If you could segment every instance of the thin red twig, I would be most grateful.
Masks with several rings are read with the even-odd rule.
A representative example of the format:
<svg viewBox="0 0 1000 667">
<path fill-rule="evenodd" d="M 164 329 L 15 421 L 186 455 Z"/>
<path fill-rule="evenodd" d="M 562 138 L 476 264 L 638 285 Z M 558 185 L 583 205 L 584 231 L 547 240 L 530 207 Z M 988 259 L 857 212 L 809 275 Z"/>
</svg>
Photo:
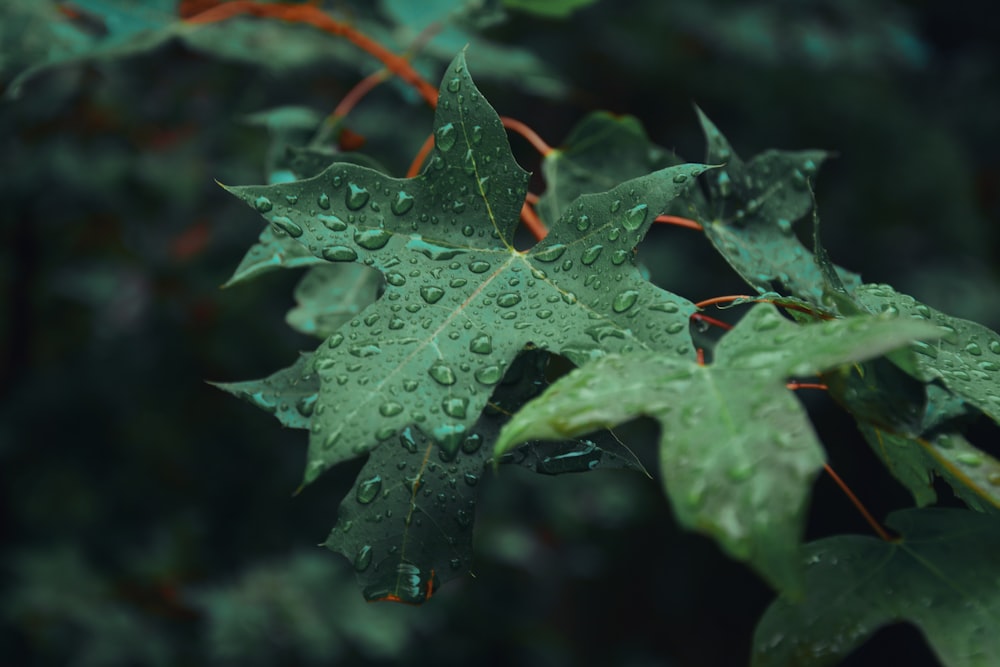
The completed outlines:
<svg viewBox="0 0 1000 667">
<path fill-rule="evenodd" d="M 423 144 L 412 162 L 406 174 L 406 178 L 411 178 L 419 174 L 421 168 L 425 160 L 434 146 L 434 141 L 435 137 L 431 133 Z"/>
<path fill-rule="evenodd" d="M 850 500 L 881 539 L 888 542 L 896 541 L 869 512 L 866 508 L 846 484 L 828 464 L 824 464 L 824 470 L 834 481 Z"/>
<path fill-rule="evenodd" d="M 655 220 L 655 222 L 669 224 L 699 231 L 703 231 L 703 226 L 696 221 L 678 216 L 668 215 L 659 215 Z"/>
<path fill-rule="evenodd" d="M 693 313 L 691 318 L 723 329 L 728 331 L 732 329 L 733 325 L 701 313 Z"/>
<path fill-rule="evenodd" d="M 522 207 L 521 214 L 521 218 L 527 228 L 538 241 L 543 240 L 549 231 L 526 200 Z"/>
<path fill-rule="evenodd" d="M 521 121 L 506 116 L 502 116 L 501 121 L 504 127 L 515 132 L 528 140 L 537 151 L 544 157 L 551 153 L 554 149 L 547 143 L 531 128 Z"/>
<path fill-rule="evenodd" d="M 828 390 L 828 386 L 822 383 L 806 383 L 794 381 L 791 381 L 786 384 L 787 388 L 791 390 L 808 389 Z"/>
</svg>

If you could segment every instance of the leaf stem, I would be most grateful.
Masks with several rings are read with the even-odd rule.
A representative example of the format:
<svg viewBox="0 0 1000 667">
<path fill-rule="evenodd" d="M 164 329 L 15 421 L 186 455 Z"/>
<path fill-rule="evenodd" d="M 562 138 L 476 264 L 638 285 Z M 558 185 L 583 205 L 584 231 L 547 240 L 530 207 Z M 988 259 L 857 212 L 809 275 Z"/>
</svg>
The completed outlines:
<svg viewBox="0 0 1000 667">
<path fill-rule="evenodd" d="M 539 136 L 534 130 L 524 123 L 511 117 L 502 116 L 501 121 L 504 127 L 515 132 L 523 137 L 544 157 L 552 153 L 554 149 Z"/>
<path fill-rule="evenodd" d="M 691 319 L 697 320 L 723 329 L 727 331 L 733 329 L 733 325 L 704 314 L 695 312 L 691 315 Z"/>
<path fill-rule="evenodd" d="M 334 19 L 314 5 L 290 4 L 283 3 L 263 4 L 246 0 L 234 0 L 208 9 L 183 20 L 190 24 L 203 24 L 222 21 L 243 14 L 260 17 L 273 18 L 290 22 L 308 24 L 330 34 L 343 37 L 382 62 L 385 67 L 415 89 L 431 108 L 436 108 L 438 91 L 417 72 L 406 59 L 395 54 L 377 42 L 350 26 Z"/>
<path fill-rule="evenodd" d="M 827 473 L 855 506 L 875 532 L 883 541 L 890 542 L 896 541 L 896 538 L 889 534 L 870 513 L 861 501 L 857 497 L 847 485 L 828 464 L 824 464 L 824 469 Z"/>
<path fill-rule="evenodd" d="M 412 178 L 419 174 L 421 167 L 434 146 L 434 135 L 430 134 L 423 144 L 415 157 L 406 173 L 406 178 Z"/>
<path fill-rule="evenodd" d="M 684 217 L 669 215 L 659 215 L 654 222 L 670 224 L 698 231 L 703 231 L 703 226 L 696 221 Z"/>
<path fill-rule="evenodd" d="M 526 199 L 522 207 L 521 214 L 521 218 L 527 228 L 538 241 L 544 239 L 548 232 L 548 230 Z"/>
</svg>

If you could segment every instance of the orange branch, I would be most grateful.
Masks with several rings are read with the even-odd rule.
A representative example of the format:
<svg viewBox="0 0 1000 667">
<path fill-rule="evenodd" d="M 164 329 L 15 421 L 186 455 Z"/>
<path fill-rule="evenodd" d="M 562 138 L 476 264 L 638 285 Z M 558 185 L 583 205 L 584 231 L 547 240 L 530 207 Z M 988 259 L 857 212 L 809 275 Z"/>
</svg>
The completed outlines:
<svg viewBox="0 0 1000 667">
<path fill-rule="evenodd" d="M 431 133 L 422 145 L 410 166 L 406 174 L 406 178 L 411 178 L 419 174 L 421 167 L 434 146 L 434 135 Z"/>
<path fill-rule="evenodd" d="M 693 220 L 677 216 L 669 215 L 659 215 L 654 222 L 670 224 L 698 231 L 703 231 L 703 226 L 699 223 Z"/>
<path fill-rule="evenodd" d="M 896 541 L 874 518 L 846 484 L 828 464 L 824 464 L 824 470 L 834 481 L 850 500 L 881 539 L 888 542 Z"/>
<path fill-rule="evenodd" d="M 791 381 L 786 384 L 787 388 L 791 390 L 808 389 L 828 390 L 828 386 L 822 383 L 804 383 L 795 381 Z"/>
<path fill-rule="evenodd" d="M 361 80 L 349 91 L 335 108 L 328 119 L 328 124 L 332 124 L 347 116 L 357 103 L 372 90 L 380 84 L 390 78 L 392 74 L 388 69 L 380 69 Z"/>
<path fill-rule="evenodd" d="M 724 303 L 730 303 L 737 300 L 744 299 L 749 300 L 755 298 L 747 295 L 728 295 L 707 299 L 694 304 L 695 307 L 700 309 L 712 305 Z"/>
<path fill-rule="evenodd" d="M 548 144 L 531 128 L 522 122 L 509 117 L 504 116 L 500 118 L 504 127 L 517 133 L 529 141 L 532 145 L 543 157 L 551 153 L 554 149 Z"/>
<path fill-rule="evenodd" d="M 700 313 L 693 313 L 690 318 L 716 326 L 725 330 L 730 330 L 734 327 L 728 323 Z"/>
<path fill-rule="evenodd" d="M 521 214 L 521 218 L 527 228 L 538 241 L 543 240 L 549 231 L 531 207 L 526 201 L 522 207 Z"/>
<path fill-rule="evenodd" d="M 420 76 L 405 58 L 397 55 L 357 30 L 330 17 L 317 7 L 312 5 L 273 3 L 275 4 L 260 4 L 246 0 L 232 0 L 234 1 L 219 5 L 183 20 L 192 24 L 203 24 L 221 21 L 240 15 L 249 15 L 258 17 L 273 18 L 295 23 L 303 23 L 311 25 L 330 34 L 343 37 L 382 62 L 385 67 L 415 89 L 430 107 L 436 108 L 438 91 Z"/>
</svg>

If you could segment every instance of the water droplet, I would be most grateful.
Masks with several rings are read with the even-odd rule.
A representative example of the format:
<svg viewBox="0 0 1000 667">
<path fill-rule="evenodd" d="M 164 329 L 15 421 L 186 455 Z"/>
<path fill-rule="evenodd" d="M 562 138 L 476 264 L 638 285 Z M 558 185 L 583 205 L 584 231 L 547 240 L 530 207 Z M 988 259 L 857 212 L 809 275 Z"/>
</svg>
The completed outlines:
<svg viewBox="0 0 1000 667">
<path fill-rule="evenodd" d="M 457 134 L 453 123 L 447 123 L 437 129 L 435 133 L 436 137 L 436 144 L 440 151 L 447 152 L 455 145 L 457 138 Z"/>
<path fill-rule="evenodd" d="M 346 191 L 345 202 L 348 209 L 356 211 L 365 206 L 368 202 L 370 198 L 370 194 L 367 189 L 355 183 L 350 182 Z"/>
<path fill-rule="evenodd" d="M 981 457 L 977 454 L 972 452 L 962 452 L 956 455 L 956 459 L 960 462 L 971 467 L 977 467 L 981 465 L 983 461 Z"/>
<path fill-rule="evenodd" d="M 303 229 L 297 224 L 285 216 L 275 216 L 271 221 L 273 226 L 279 230 L 286 233 L 293 238 L 297 238 L 303 236 Z"/>
<path fill-rule="evenodd" d="M 322 450 L 329 450 L 333 448 L 336 443 L 339 439 L 340 435 L 340 431 L 335 431 L 328 434 L 324 439 L 321 446 Z"/>
<path fill-rule="evenodd" d="M 392 212 L 393 213 L 398 216 L 402 216 L 412 209 L 414 202 L 414 198 L 404 191 L 399 191 L 389 205 Z"/>
<path fill-rule="evenodd" d="M 622 203 L 620 199 L 616 199 L 611 203 L 610 208 L 610 213 L 616 213 L 620 208 Z"/>
<path fill-rule="evenodd" d="M 265 213 L 271 211 L 273 207 L 272 203 L 270 199 L 264 196 L 258 196 L 254 202 L 254 205 L 257 211 L 261 213 Z"/>
<path fill-rule="evenodd" d="M 362 247 L 369 250 L 376 250 L 385 246 L 392 237 L 392 233 L 384 229 L 378 228 L 372 228 L 370 229 L 358 229 L 354 234 L 354 239 L 357 244 Z"/>
<path fill-rule="evenodd" d="M 446 87 L 449 92 L 456 93 L 460 92 L 461 86 L 461 78 L 456 77 L 449 80 Z"/>
<path fill-rule="evenodd" d="M 417 442 L 413 435 L 413 431 L 411 427 L 407 427 L 399 434 L 399 442 L 409 453 L 416 453 L 418 450 Z"/>
<path fill-rule="evenodd" d="M 386 282 L 391 285 L 399 287 L 399 286 L 403 286 L 406 282 L 406 278 L 401 273 L 395 272 L 391 272 L 386 275 Z"/>
<path fill-rule="evenodd" d="M 630 254 L 628 250 L 622 249 L 616 249 L 611 256 L 611 261 L 613 265 L 621 265 L 627 259 Z"/>
<path fill-rule="evenodd" d="M 426 286 L 420 288 L 419 292 L 424 301 L 429 304 L 433 304 L 439 301 L 444 295 L 444 290 L 435 286 Z"/>
<path fill-rule="evenodd" d="M 329 209 L 331 204 L 329 196 L 325 193 L 321 193 L 317 198 L 317 204 L 323 209 Z"/>
<path fill-rule="evenodd" d="M 988 474 L 987 479 L 988 483 L 994 486 L 1000 486 L 1000 472 L 995 471 Z"/>
<path fill-rule="evenodd" d="M 295 405 L 297 410 L 304 418 L 309 418 L 314 412 L 317 400 L 318 400 L 318 394 L 314 394 L 300 398 Z"/>
<path fill-rule="evenodd" d="M 583 264 L 588 266 L 594 263 L 600 255 L 604 248 L 604 245 L 595 245 L 584 251 L 581 257 L 581 261 Z"/>
<path fill-rule="evenodd" d="M 469 486 L 476 486 L 479 480 L 478 476 L 472 473 L 465 473 L 464 477 L 465 483 Z M 464 444 L 463 449 L 464 451 Z"/>
<path fill-rule="evenodd" d="M 363 545 L 358 550 L 353 561 L 354 567 L 357 572 L 364 572 L 370 566 L 372 559 L 372 547 L 369 545 Z"/>
<path fill-rule="evenodd" d="M 317 217 L 328 230 L 335 232 L 341 232 L 347 230 L 347 224 L 335 215 L 320 214 Z"/>
<path fill-rule="evenodd" d="M 1000 370 L 1000 365 L 989 361 L 983 361 L 978 364 L 978 366 L 981 370 L 989 372 L 995 372 Z"/>
<path fill-rule="evenodd" d="M 349 349 L 349 353 L 353 356 L 360 358 L 366 358 L 374 356 L 381 353 L 381 348 L 374 344 L 363 344 L 361 345 L 352 345 Z"/>
<path fill-rule="evenodd" d="M 358 485 L 356 492 L 357 501 L 362 504 L 369 504 L 377 497 L 382 485 L 382 479 L 380 475 L 376 475 L 368 479 L 361 481 Z"/>
<path fill-rule="evenodd" d="M 379 413 L 385 417 L 391 417 L 400 414 L 404 409 L 402 405 L 393 401 L 388 401 L 379 406 Z"/>
<path fill-rule="evenodd" d="M 488 334 L 482 334 L 470 340 L 469 348 L 471 352 L 479 354 L 489 354 L 493 352 L 492 339 Z"/>
<path fill-rule="evenodd" d="M 676 174 L 673 178 L 673 183 L 680 184 L 685 183 L 688 179 L 687 174 Z"/>
<path fill-rule="evenodd" d="M 965 350 L 967 353 L 976 356 L 982 356 L 982 349 L 976 342 L 971 342 L 965 346 Z"/>
<path fill-rule="evenodd" d="M 634 290 L 626 290 L 617 295 L 612 302 L 612 309 L 617 313 L 621 313 L 626 311 L 634 305 L 638 299 L 639 293 Z"/>
<path fill-rule="evenodd" d="M 673 322 L 666 327 L 667 333 L 671 334 L 675 334 L 679 333 L 688 327 L 688 324 L 685 322 Z"/>
<path fill-rule="evenodd" d="M 405 245 L 409 249 L 414 250 L 433 260 L 438 261 L 451 259 L 460 254 L 466 252 L 466 248 L 442 245 L 438 243 L 432 243 L 425 240 L 419 236 L 415 236 Z"/>
<path fill-rule="evenodd" d="M 622 221 L 623 226 L 630 231 L 634 231 L 640 228 L 645 221 L 648 213 L 648 205 L 640 203 L 626 211 L 624 219 Z"/>
<path fill-rule="evenodd" d="M 996 340 L 991 340 L 988 346 L 992 353 L 1000 355 L 1000 341 Z"/>
<path fill-rule="evenodd" d="M 455 384 L 456 378 L 454 371 L 442 361 L 438 361 L 429 368 L 428 372 L 432 378 L 440 384 L 447 386 Z"/>
<path fill-rule="evenodd" d="M 543 262 L 552 262 L 560 258 L 568 247 L 564 244 L 553 244 L 551 246 L 531 255 L 533 258 Z"/>
<path fill-rule="evenodd" d="M 548 309 L 541 309 L 536 312 L 536 316 L 541 319 L 548 319 L 553 315 L 553 311 Z"/>
<path fill-rule="evenodd" d="M 502 372 L 499 366 L 491 365 L 476 370 L 474 376 L 476 380 L 485 385 L 494 385 L 502 379 Z"/>
<path fill-rule="evenodd" d="M 576 225 L 577 229 L 582 232 L 587 230 L 590 225 L 590 221 L 589 216 L 585 215 L 581 215 L 577 218 Z"/>
<path fill-rule="evenodd" d="M 457 397 L 451 397 L 443 400 L 441 404 L 443 411 L 449 416 L 458 419 L 464 419 L 467 413 L 468 399 Z"/>
<path fill-rule="evenodd" d="M 462 451 L 468 454 L 472 454 L 479 450 L 483 443 L 483 437 L 477 433 L 471 433 L 466 437 L 461 446 Z"/>
<path fill-rule="evenodd" d="M 473 261 L 467 266 L 471 272 L 479 274 L 484 273 L 491 268 L 489 263 L 484 261 Z"/>
<path fill-rule="evenodd" d="M 508 292 L 499 295 L 496 301 L 497 305 L 504 308 L 512 307 L 521 302 L 521 296 L 516 293 Z"/>
<path fill-rule="evenodd" d="M 353 261 L 357 259 L 357 253 L 351 248 L 344 246 L 331 246 L 323 249 L 322 252 L 322 256 L 329 261 Z"/>
</svg>

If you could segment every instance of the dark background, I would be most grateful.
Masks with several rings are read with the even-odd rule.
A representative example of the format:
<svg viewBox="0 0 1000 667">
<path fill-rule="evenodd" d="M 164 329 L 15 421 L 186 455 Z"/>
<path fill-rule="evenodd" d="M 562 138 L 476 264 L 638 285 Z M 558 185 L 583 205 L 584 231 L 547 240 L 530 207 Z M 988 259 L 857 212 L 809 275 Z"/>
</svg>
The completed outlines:
<svg viewBox="0 0 1000 667">
<path fill-rule="evenodd" d="M 679 531 L 656 483 L 618 470 L 555 478 L 508 470 L 482 488 L 474 575 L 449 583 L 424 607 L 363 603 L 347 562 L 315 545 L 324 539 L 361 464 L 343 465 L 295 497 L 307 438 L 203 382 L 261 377 L 287 365 L 313 342 L 284 325 L 297 272 L 282 272 L 227 290 L 219 290 L 262 227 L 260 219 L 215 184 L 263 183 L 276 145 L 298 138 L 247 120 L 247 115 L 294 104 L 328 114 L 359 79 L 379 67 L 367 54 L 309 29 L 247 21 L 213 42 L 174 39 L 53 66 L 27 80 L 15 98 L 15 77 L 27 67 L 116 35 L 97 15 L 68 18 L 46 3 L 16 0 L 0 11 L 0 224 L 0 396 L 0 654 L 5 664 L 143 665 L 282 664 L 746 665 L 753 625 L 772 597 L 767 587 L 701 537 Z M 526 121 L 555 146 L 590 109 L 637 115 L 654 141 L 696 161 L 704 155 L 693 102 L 707 112 L 745 158 L 770 147 L 834 149 L 839 156 L 824 166 L 816 187 L 826 243 L 834 261 L 949 312 L 997 328 L 1000 243 L 1000 64 L 992 2 L 849 1 L 687 2 L 604 0 L 559 20 L 511 11 L 505 21 L 432 39 L 414 62 L 436 86 L 446 61 L 467 41 L 470 72 L 498 112 Z M 430 128 L 431 112 L 395 81 L 377 88 L 348 118 L 347 126 L 367 139 L 364 151 L 401 176 Z M 694 231 L 656 228 L 640 252 L 659 285 L 695 300 L 746 289 Z M 849 420 L 819 395 L 806 400 L 834 466 L 878 516 L 909 504 L 909 497 L 880 467 Z M 402 52 L 420 30 L 406 3 L 329 2 L 327 8 Z M 903 626 L 884 630 L 844 664 L 936 665 L 916 629 Z M 817 483 L 807 537 L 870 530 L 825 477 Z M 656 425 L 638 423 L 629 442 L 649 458 Z M 539 156 L 516 136 L 511 143 L 524 168 L 539 171 Z M 282 61 L 294 43 L 303 53 Z"/>
</svg>

